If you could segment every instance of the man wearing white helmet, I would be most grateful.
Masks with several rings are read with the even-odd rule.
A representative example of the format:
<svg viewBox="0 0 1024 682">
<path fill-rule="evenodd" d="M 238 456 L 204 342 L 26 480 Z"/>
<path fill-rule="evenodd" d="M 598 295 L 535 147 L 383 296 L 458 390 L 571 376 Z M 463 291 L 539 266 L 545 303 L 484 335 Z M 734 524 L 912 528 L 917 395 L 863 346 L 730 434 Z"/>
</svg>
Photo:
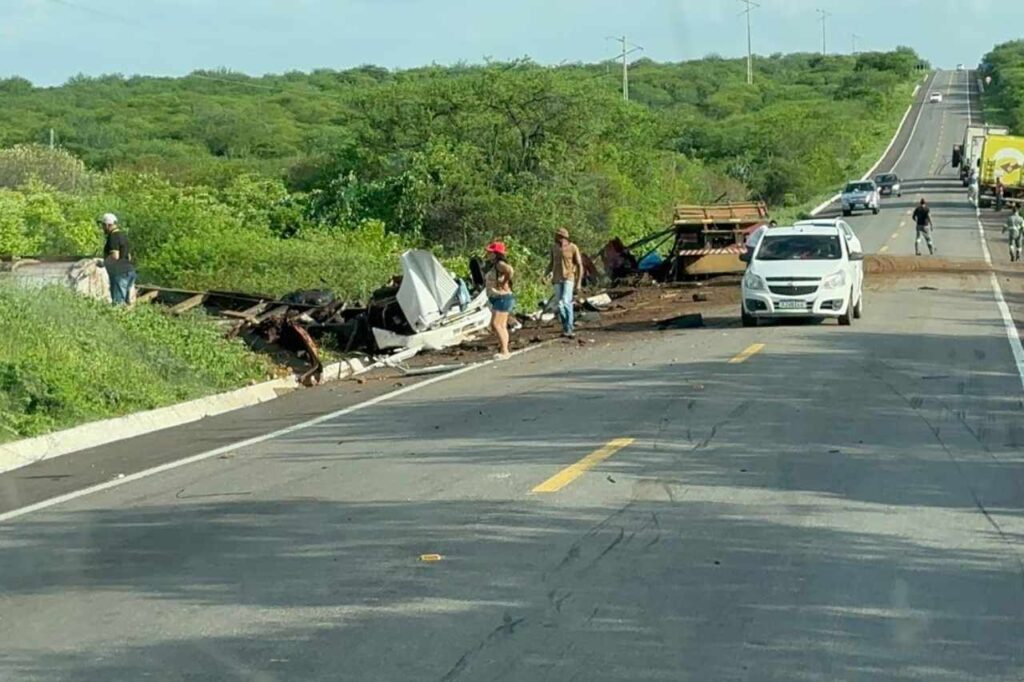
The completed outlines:
<svg viewBox="0 0 1024 682">
<path fill-rule="evenodd" d="M 134 267 L 127 237 L 119 228 L 117 217 L 111 213 L 106 213 L 101 217 L 100 222 L 106 234 L 106 239 L 104 247 L 104 265 L 107 271 L 110 282 L 111 301 L 116 305 L 128 305 L 136 278 L 136 272 Z"/>
</svg>

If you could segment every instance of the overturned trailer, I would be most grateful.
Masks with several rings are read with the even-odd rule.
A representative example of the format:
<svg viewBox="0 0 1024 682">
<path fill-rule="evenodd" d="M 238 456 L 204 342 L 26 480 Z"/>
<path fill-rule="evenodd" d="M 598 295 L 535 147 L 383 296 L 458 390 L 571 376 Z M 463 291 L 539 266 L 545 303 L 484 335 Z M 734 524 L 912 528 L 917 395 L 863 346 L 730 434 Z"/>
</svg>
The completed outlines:
<svg viewBox="0 0 1024 682">
<path fill-rule="evenodd" d="M 600 255 L 607 275 L 613 280 L 647 272 L 658 281 L 672 281 L 702 276 L 743 272 L 746 266 L 740 258 L 745 252 L 746 238 L 752 231 L 769 221 L 767 206 L 762 202 L 738 202 L 707 205 L 682 205 L 675 208 L 671 227 L 627 245 L 617 238 L 605 246 Z M 660 256 L 660 252 L 667 244 L 671 244 L 665 259 Z"/>
<path fill-rule="evenodd" d="M 672 279 L 689 276 L 736 273 L 744 272 L 746 265 L 739 257 L 746 252 L 745 242 L 748 235 L 756 228 L 768 222 L 769 217 L 767 207 L 763 202 L 743 202 L 712 205 L 683 205 L 675 208 L 673 223 L 676 238 L 673 250 L 673 266 Z"/>
</svg>

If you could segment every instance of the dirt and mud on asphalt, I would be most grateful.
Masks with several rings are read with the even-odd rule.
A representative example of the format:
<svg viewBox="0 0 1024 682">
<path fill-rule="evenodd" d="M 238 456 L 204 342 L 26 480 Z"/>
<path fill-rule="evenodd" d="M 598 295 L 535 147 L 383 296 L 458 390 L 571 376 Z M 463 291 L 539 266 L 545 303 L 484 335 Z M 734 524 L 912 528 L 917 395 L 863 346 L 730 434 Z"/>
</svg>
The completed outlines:
<svg viewBox="0 0 1024 682">
<path fill-rule="evenodd" d="M 583 347 L 629 338 L 640 341 L 645 337 L 677 330 L 710 326 L 728 326 L 738 324 L 740 297 L 740 275 L 727 275 L 696 282 L 661 284 L 649 282 L 632 286 L 597 288 L 582 292 L 576 314 L 576 339 L 562 339 L 559 322 L 549 314 L 542 320 L 522 315 L 515 322 L 509 339 L 512 351 L 547 342 Z M 941 280 L 948 286 L 948 277 L 956 277 L 957 286 L 970 290 L 980 286 L 976 277 L 995 271 L 1001 281 L 1005 278 L 1020 284 L 1007 284 L 1007 299 L 1014 300 L 1013 292 L 1019 289 L 1024 295 L 1024 270 L 1009 272 L 1010 264 L 990 266 L 979 260 L 963 260 L 933 257 L 870 255 L 865 259 L 866 285 L 876 290 L 904 284 L 909 280 L 925 285 L 934 285 Z M 481 333 L 472 340 L 442 351 L 424 352 L 406 361 L 349 380 L 360 383 L 401 379 L 409 374 L 450 371 L 466 365 L 491 359 L 498 349 L 492 333 Z M 608 295 L 599 307 L 582 302 L 602 294 Z"/>
<path fill-rule="evenodd" d="M 558 319 L 536 320 L 521 317 L 518 322 L 522 327 L 514 330 L 509 337 L 512 352 L 546 342 L 553 342 L 568 346 L 587 347 L 629 337 L 641 340 L 647 336 L 678 330 L 738 323 L 738 309 L 740 298 L 740 279 L 736 276 L 726 276 L 702 282 L 670 284 L 644 284 L 636 286 L 602 289 L 582 292 L 581 301 L 607 293 L 612 302 L 599 307 L 581 304 L 576 311 L 576 334 L 574 339 L 563 339 Z M 493 335 L 484 334 L 460 346 L 437 352 L 424 352 L 403 364 L 401 368 L 386 368 L 353 380 L 359 382 L 396 379 L 406 370 L 419 371 L 438 366 L 450 368 L 491 359 L 498 349 Z"/>
<path fill-rule="evenodd" d="M 738 324 L 740 297 L 740 276 L 730 275 L 697 282 L 658 285 L 650 284 L 585 292 L 584 299 L 607 291 L 613 302 L 601 311 L 587 310 L 587 305 L 577 312 L 577 339 L 563 341 L 557 320 L 545 322 L 521 320 L 522 327 L 511 335 L 511 350 L 518 350 L 534 344 L 556 340 L 567 345 L 575 344 L 582 346 L 606 342 L 629 334 L 636 337 L 701 326 L 717 326 Z M 972 288 L 977 284 L 971 282 L 974 276 L 991 272 L 993 268 L 978 260 L 960 260 L 931 257 L 871 255 L 865 259 L 867 287 L 874 289 L 883 289 L 911 279 L 926 284 L 940 276 L 958 276 L 964 287 Z M 485 335 L 461 346 L 437 353 L 424 353 L 408 363 L 408 367 L 425 367 L 442 364 L 478 362 L 492 357 L 497 348 L 493 337 Z"/>
<path fill-rule="evenodd" d="M 868 255 L 864 261 L 866 276 L 886 276 L 903 277 L 916 275 L 921 273 L 940 274 L 983 274 L 989 272 L 993 269 L 981 260 L 959 260 L 927 256 L 910 256 Z"/>
</svg>

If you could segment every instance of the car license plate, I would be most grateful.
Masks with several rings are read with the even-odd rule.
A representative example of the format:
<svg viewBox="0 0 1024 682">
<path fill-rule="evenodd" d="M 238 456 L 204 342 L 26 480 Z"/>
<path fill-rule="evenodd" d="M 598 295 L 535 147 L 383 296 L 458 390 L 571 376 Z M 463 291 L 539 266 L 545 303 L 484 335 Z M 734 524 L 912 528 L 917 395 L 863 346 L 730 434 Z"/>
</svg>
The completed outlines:
<svg viewBox="0 0 1024 682">
<path fill-rule="evenodd" d="M 803 301 L 781 301 L 776 304 L 776 308 L 783 310 L 802 310 L 806 309 L 806 303 Z"/>
</svg>

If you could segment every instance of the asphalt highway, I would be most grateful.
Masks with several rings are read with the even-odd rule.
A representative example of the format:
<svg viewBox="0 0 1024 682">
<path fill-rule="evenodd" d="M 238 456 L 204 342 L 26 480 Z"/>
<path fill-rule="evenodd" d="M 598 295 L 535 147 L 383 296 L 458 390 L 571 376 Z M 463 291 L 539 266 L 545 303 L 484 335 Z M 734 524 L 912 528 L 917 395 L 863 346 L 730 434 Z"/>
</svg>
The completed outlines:
<svg viewBox="0 0 1024 682">
<path fill-rule="evenodd" d="M 940 274 L 869 282 L 865 317 L 847 329 L 830 322 L 739 328 L 736 310 L 720 310 L 703 330 L 629 333 L 589 346 L 556 344 L 431 383 L 406 386 L 403 393 L 368 406 L 309 391 L 284 434 L 237 448 L 222 437 L 217 454 L 78 495 L 59 478 L 77 465 L 56 459 L 44 473 L 9 472 L 0 481 L 0 680 L 380 680 L 487 681 L 764 680 L 1024 680 L 1024 390 L 988 274 Z M 939 72 L 930 85 L 946 93 L 943 104 L 920 105 L 905 125 L 916 126 L 896 166 L 908 189 L 879 213 L 849 219 L 869 252 L 913 254 L 913 228 L 906 213 L 921 195 L 932 203 L 940 254 L 983 259 L 977 219 L 947 161 L 967 119 L 967 73 Z M 152 458 L 159 451 L 196 455 L 186 431 L 121 446 L 117 457 Z M 66 499 L 48 505 L 46 484 Z"/>
</svg>

